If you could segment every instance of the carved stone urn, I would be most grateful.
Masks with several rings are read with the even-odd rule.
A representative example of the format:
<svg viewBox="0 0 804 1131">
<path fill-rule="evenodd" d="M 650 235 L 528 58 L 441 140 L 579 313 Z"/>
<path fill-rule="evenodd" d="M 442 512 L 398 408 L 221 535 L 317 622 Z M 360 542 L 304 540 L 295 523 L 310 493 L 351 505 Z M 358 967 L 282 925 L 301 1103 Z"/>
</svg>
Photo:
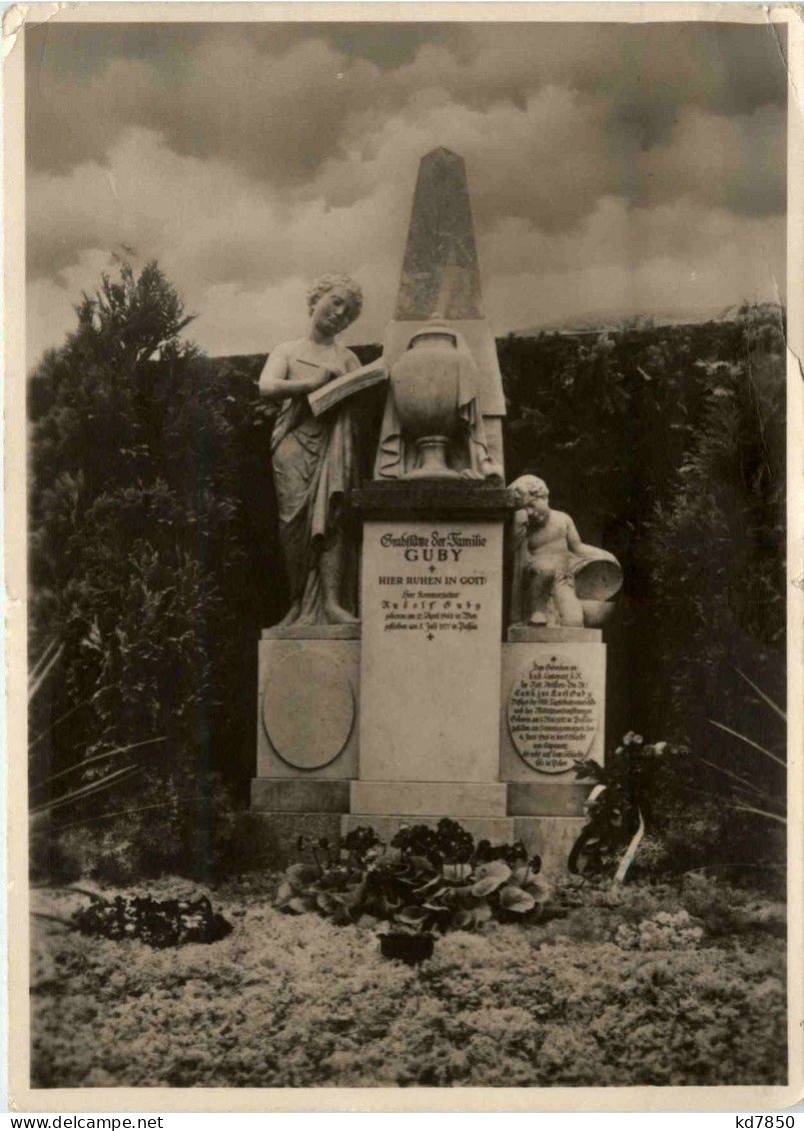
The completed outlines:
<svg viewBox="0 0 804 1131">
<path fill-rule="evenodd" d="M 407 349 L 390 369 L 390 384 L 404 443 L 415 445 L 416 457 L 415 466 L 403 475 L 406 479 L 427 478 L 454 479 L 462 477 L 461 472 L 449 466 L 449 445 L 466 428 L 460 405 L 466 394 L 465 386 L 474 362 L 454 332 L 443 323 L 433 322 L 431 326 L 413 335 Z"/>
</svg>

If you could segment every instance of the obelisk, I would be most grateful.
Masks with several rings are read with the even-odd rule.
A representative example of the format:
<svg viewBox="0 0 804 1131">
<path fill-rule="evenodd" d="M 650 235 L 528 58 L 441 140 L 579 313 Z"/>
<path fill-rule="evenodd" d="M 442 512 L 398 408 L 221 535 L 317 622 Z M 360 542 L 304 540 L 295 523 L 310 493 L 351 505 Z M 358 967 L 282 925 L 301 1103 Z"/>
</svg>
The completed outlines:
<svg viewBox="0 0 804 1131">
<path fill-rule="evenodd" d="M 485 315 L 466 170 L 463 157 L 441 146 L 421 158 L 414 196 L 394 318 L 387 326 L 384 339 L 383 360 L 389 368 L 407 346 L 413 334 L 424 328 L 429 320 L 436 317 L 460 333 L 471 352 L 478 370 L 478 403 L 483 418 L 490 457 L 503 469 L 502 419 L 505 414 L 505 402 L 494 338 Z"/>
<path fill-rule="evenodd" d="M 460 820 L 476 836 L 499 842 L 513 839 L 514 825 L 506 810 L 507 786 L 499 777 L 499 690 L 501 678 L 503 529 L 510 505 L 509 494 L 498 479 L 463 476 L 452 478 L 384 474 L 388 466 L 378 456 L 374 479 L 352 493 L 352 502 L 362 519 L 359 774 L 350 784 L 350 811 L 343 821 L 343 830 L 369 824 L 388 840 L 400 824 L 423 821 L 434 825 L 442 816 Z M 427 154 L 420 163 L 395 314 L 384 339 L 384 360 L 391 373 L 390 397 L 395 396 L 394 365 L 418 331 L 433 331 L 435 322 L 460 336 L 474 359 L 473 399 L 482 417 L 490 457 L 502 465 L 501 422 L 505 404 L 493 338 L 484 315 L 466 172 L 462 158 L 441 147 Z M 434 363 L 433 382 L 446 370 Z M 422 392 L 420 412 L 424 417 L 427 395 Z"/>
</svg>

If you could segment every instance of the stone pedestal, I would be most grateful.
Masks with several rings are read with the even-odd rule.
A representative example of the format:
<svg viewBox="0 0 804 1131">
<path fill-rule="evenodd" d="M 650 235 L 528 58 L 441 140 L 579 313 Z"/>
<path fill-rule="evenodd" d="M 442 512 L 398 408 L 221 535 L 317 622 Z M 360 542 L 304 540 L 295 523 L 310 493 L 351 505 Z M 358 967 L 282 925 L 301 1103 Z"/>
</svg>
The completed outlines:
<svg viewBox="0 0 804 1131">
<path fill-rule="evenodd" d="M 585 823 L 584 805 L 590 791 L 589 783 L 578 783 L 573 767 L 576 759 L 592 759 L 603 763 L 605 730 L 605 676 L 606 654 L 600 630 L 558 627 L 512 626 L 503 649 L 500 728 L 500 776 L 508 782 L 507 811 L 514 818 L 518 836 L 530 851 L 541 855 L 545 875 L 563 872 L 570 849 Z"/>
<path fill-rule="evenodd" d="M 575 780 L 574 761 L 583 757 L 603 761 L 606 657 L 600 630 L 514 626 L 502 633 L 502 534 L 509 503 L 507 491 L 480 483 L 367 483 L 353 500 L 363 517 L 361 625 L 265 629 L 260 645 L 258 775 L 252 783 L 252 808 L 265 817 L 266 835 L 290 853 L 299 834 L 334 839 L 360 825 L 369 825 L 387 842 L 404 822 L 434 825 L 445 815 L 460 822 L 476 838 L 498 843 L 522 840 L 530 854 L 539 853 L 547 876 L 561 872 L 584 821 L 584 806 L 590 787 Z"/>
<path fill-rule="evenodd" d="M 513 626 L 502 641 L 502 529 L 507 501 L 506 490 L 462 483 L 434 486 L 414 483 L 367 484 L 355 500 L 363 514 L 362 626 L 320 626 L 265 630 L 261 641 L 257 776 L 252 783 L 252 809 L 265 817 L 266 837 L 290 854 L 299 834 L 334 839 L 360 825 L 369 825 L 388 842 L 403 823 L 434 825 L 445 815 L 460 822 L 476 838 L 498 843 L 522 840 L 530 854 L 539 853 L 546 876 L 562 872 L 570 849 L 584 823 L 584 806 L 590 787 L 577 781 L 573 767 L 576 758 L 603 760 L 606 650 L 599 630 Z"/>
<path fill-rule="evenodd" d="M 542 787 L 565 788 L 575 783 L 574 765 L 577 760 L 590 758 L 602 763 L 604 748 L 606 650 L 599 630 L 589 629 L 518 627 L 511 630 L 508 641 L 503 647 L 502 702 L 500 726 L 501 775 L 504 780 Z"/>
<path fill-rule="evenodd" d="M 256 795 L 265 796 L 267 787 L 259 784 L 266 779 L 347 780 L 358 776 L 358 726 L 360 695 L 359 663 L 360 655 L 359 626 L 315 626 L 316 637 L 307 636 L 311 629 L 265 629 L 259 647 L 259 703 Z"/>
<path fill-rule="evenodd" d="M 397 824 L 429 817 L 498 822 L 487 830 L 498 839 L 513 831 L 507 818 L 507 792 L 499 773 L 498 711 L 502 645 L 502 543 L 504 519 L 510 505 L 506 489 L 460 480 L 441 483 L 422 481 L 371 482 L 353 500 L 363 515 L 360 761 L 359 780 L 351 784 L 349 825 L 395 819 Z"/>
<path fill-rule="evenodd" d="M 259 684 L 257 734 L 257 775 L 251 782 L 251 809 L 264 818 L 264 841 L 278 860 L 292 854 L 299 835 L 336 841 L 340 833 L 340 815 L 349 811 L 349 782 L 358 774 L 358 725 L 360 701 L 360 654 L 359 625 L 317 625 L 264 630 L 259 646 Z"/>
</svg>

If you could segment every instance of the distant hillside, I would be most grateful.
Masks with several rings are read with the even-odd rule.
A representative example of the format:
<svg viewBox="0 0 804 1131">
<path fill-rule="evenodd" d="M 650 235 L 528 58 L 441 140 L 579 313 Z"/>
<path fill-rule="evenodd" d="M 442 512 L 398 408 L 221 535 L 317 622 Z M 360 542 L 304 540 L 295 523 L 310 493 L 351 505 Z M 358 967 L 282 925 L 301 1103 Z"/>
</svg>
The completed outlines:
<svg viewBox="0 0 804 1131">
<path fill-rule="evenodd" d="M 651 313 L 625 314 L 621 311 L 607 311 L 587 312 L 567 318 L 526 327 L 512 332 L 519 337 L 536 337 L 543 333 L 557 333 L 566 335 L 591 334 L 682 325 L 704 325 L 711 322 L 734 322 L 745 308 L 745 304 L 732 304 L 726 307 L 716 306 L 701 308 L 694 311 L 684 310 Z M 751 310 L 766 316 L 772 316 L 780 321 L 784 320 L 784 307 L 774 303 L 751 304 Z"/>
<path fill-rule="evenodd" d="M 257 379 L 269 355 L 266 351 L 266 353 L 239 355 L 220 355 L 209 359 L 217 365 L 225 363 L 234 370 Z M 382 354 L 382 345 L 375 343 L 370 343 L 359 345 L 349 346 L 364 365 L 373 361 Z"/>
<path fill-rule="evenodd" d="M 625 331 L 648 331 L 676 326 L 693 327 L 716 323 L 725 324 L 734 323 L 746 308 L 746 304 L 733 304 L 726 307 L 720 306 L 689 311 L 675 311 L 650 314 L 625 314 L 616 311 L 585 313 L 566 319 L 522 328 L 497 338 L 498 347 L 508 338 L 537 338 L 543 334 L 571 337 L 595 336 L 604 333 L 621 333 Z M 226 363 L 234 370 L 256 380 L 268 354 L 220 356 L 210 359 L 217 363 Z M 750 311 L 754 320 L 769 319 L 783 325 L 785 318 L 785 308 L 775 303 L 751 304 Z M 364 365 L 374 360 L 382 353 L 382 346 L 376 342 L 350 346 Z"/>
</svg>

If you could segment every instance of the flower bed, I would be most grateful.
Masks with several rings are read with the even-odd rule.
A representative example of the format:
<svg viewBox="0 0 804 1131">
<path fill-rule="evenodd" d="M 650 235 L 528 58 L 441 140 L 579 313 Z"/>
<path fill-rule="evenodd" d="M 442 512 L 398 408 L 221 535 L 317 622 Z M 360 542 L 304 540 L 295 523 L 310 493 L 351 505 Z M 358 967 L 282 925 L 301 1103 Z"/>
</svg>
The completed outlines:
<svg viewBox="0 0 804 1131">
<path fill-rule="evenodd" d="M 381 958 L 375 930 L 338 926 L 311 913 L 288 917 L 271 905 L 278 878 L 264 877 L 218 887 L 212 900 L 235 926 L 231 935 L 212 945 L 193 944 L 158 952 L 134 939 L 87 941 L 46 920 L 35 920 L 32 977 L 33 1034 L 32 1079 L 35 1086 L 494 1086 L 694 1085 L 784 1083 L 785 1073 L 784 939 L 778 933 L 779 910 L 737 894 L 731 933 L 715 932 L 694 910 L 706 904 L 699 885 L 684 889 L 627 887 L 616 893 L 571 880 L 565 892 L 568 918 L 536 926 L 498 925 L 482 934 L 457 931 L 438 939 L 433 957 L 416 969 Z M 195 889 L 176 880 L 149 885 L 154 897 L 187 898 Z M 48 907 L 63 916 L 69 897 L 61 894 Z"/>
<path fill-rule="evenodd" d="M 456 822 L 444 817 L 434 830 L 423 825 L 403 826 L 390 842 L 390 854 L 371 828 L 357 828 L 333 846 L 325 838 L 308 846 L 315 862 L 294 864 L 288 868 L 277 892 L 276 907 L 291 914 L 315 912 L 342 926 L 373 926 L 386 921 L 389 943 L 393 935 L 426 935 L 432 931 L 482 929 L 492 921 L 530 923 L 544 921 L 551 889 L 538 878 L 542 860 L 537 856 L 529 860 L 522 842 L 494 847 L 488 841 L 474 842 L 474 838 Z"/>
</svg>

